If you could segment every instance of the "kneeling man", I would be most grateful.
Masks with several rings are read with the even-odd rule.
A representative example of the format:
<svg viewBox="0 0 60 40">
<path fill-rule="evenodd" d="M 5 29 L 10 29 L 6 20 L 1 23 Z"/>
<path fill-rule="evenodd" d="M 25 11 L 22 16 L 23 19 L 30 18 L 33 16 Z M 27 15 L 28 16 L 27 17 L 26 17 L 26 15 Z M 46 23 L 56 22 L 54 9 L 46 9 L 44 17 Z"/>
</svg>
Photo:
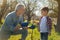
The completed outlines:
<svg viewBox="0 0 60 40">
<path fill-rule="evenodd" d="M 21 30 L 20 29 L 19 25 L 18 27 L 17 25 L 22 23 L 24 18 L 23 19 L 23 15 L 25 11 L 25 9 L 23 5 L 17 4 L 15 9 L 16 10 L 10 13 L 9 12 L 5 19 L 5 21 L 1 28 L 0 36 L 0 40 L 8 40 L 12 33 L 13 34 L 22 34 L 22 35 L 21 39 L 18 40 L 25 40 L 27 36 L 28 33 L 26 28 L 25 28 Z"/>
</svg>

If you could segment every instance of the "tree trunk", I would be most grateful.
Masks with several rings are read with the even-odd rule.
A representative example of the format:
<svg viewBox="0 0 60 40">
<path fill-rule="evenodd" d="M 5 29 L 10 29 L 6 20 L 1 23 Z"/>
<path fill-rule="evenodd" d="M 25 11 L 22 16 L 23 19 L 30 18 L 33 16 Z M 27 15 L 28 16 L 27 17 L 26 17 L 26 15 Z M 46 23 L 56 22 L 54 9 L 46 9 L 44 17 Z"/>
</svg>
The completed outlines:
<svg viewBox="0 0 60 40">
<path fill-rule="evenodd" d="M 57 24 L 56 31 L 59 32 L 60 32 L 60 0 L 57 0 L 59 6 L 58 7 L 58 17 Z"/>
</svg>

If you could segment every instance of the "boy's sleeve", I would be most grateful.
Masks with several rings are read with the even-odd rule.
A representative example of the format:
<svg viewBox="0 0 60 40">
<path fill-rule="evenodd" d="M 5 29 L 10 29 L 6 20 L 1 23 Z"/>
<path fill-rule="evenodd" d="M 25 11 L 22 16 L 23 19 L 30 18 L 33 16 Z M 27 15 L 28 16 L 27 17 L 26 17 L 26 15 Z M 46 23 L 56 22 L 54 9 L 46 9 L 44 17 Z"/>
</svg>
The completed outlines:
<svg viewBox="0 0 60 40">
<path fill-rule="evenodd" d="M 39 19 L 38 27 L 38 31 L 40 31 L 40 23 L 43 16 L 42 15 Z"/>
<path fill-rule="evenodd" d="M 50 25 L 49 23 L 50 29 L 52 29 L 52 22 L 51 17 L 49 21 Z"/>
<path fill-rule="evenodd" d="M 40 31 L 40 25 L 41 17 L 39 20 L 38 27 L 38 31 Z"/>
<path fill-rule="evenodd" d="M 48 18 L 48 19 L 47 23 L 49 27 L 49 31 L 51 31 L 52 27 L 52 22 L 51 18 Z"/>
</svg>

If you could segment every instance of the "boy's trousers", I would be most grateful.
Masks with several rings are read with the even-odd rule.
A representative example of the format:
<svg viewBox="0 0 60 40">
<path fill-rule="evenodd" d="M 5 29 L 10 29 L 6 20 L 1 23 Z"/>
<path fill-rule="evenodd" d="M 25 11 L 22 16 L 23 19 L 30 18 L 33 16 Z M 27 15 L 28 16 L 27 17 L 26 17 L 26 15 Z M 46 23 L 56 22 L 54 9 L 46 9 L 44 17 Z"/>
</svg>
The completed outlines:
<svg viewBox="0 0 60 40">
<path fill-rule="evenodd" d="M 43 32 L 45 33 L 41 33 L 41 40 L 48 40 L 48 32 Z"/>
</svg>

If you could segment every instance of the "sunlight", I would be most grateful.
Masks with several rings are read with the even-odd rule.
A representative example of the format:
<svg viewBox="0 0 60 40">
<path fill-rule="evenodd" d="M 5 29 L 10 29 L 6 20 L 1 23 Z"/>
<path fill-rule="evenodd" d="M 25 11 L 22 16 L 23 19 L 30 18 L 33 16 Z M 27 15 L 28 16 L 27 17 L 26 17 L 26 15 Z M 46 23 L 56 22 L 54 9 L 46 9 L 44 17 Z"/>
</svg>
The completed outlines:
<svg viewBox="0 0 60 40">
<path fill-rule="evenodd" d="M 0 0 L 0 4 L 2 4 L 3 0 Z"/>
<path fill-rule="evenodd" d="M 49 5 L 49 1 L 47 0 L 43 1 L 45 0 L 38 0 L 37 3 L 38 8 L 37 6 L 38 11 L 37 9 L 35 13 L 37 16 L 41 15 L 40 12 L 41 14 L 40 10 L 44 7 L 48 7 Z M 7 0 L 7 3 L 12 3 L 10 2 L 17 1 L 19 3 L 21 2 L 19 1 L 25 1 L 27 5 L 27 3 L 26 0 Z M 3 0 L 0 0 L 0 4 L 2 4 Z M 33 2 L 34 0 L 33 1 L 31 0 L 29 1 Z M 23 4 L 22 2 L 20 3 Z"/>
</svg>

